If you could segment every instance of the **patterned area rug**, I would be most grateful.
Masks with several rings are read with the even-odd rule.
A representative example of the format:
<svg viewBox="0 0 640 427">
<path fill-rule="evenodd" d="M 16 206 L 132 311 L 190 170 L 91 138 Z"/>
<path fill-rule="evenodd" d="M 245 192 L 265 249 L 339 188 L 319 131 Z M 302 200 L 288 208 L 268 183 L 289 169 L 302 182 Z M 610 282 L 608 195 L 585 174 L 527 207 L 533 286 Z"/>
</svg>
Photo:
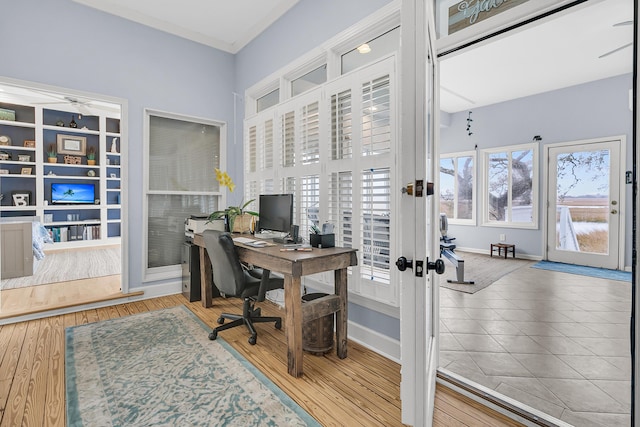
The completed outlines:
<svg viewBox="0 0 640 427">
<path fill-rule="evenodd" d="M 0 289 L 5 290 L 65 281 L 84 279 L 119 274 L 121 270 L 121 262 L 120 247 L 109 247 L 107 248 L 88 248 L 47 253 L 43 260 L 38 261 L 33 275 L 29 276 L 7 279 L 0 281 Z"/>
<path fill-rule="evenodd" d="M 463 258 L 464 262 L 464 281 L 474 281 L 474 284 L 466 284 L 448 283 L 447 279 L 457 281 L 456 269 L 451 262 L 445 259 L 445 272 L 440 278 L 440 286 L 457 291 L 473 294 L 485 288 L 498 280 L 507 274 L 519 268 L 531 266 L 535 261 L 526 260 L 508 257 L 507 260 L 503 257 L 468 252 L 456 251 L 456 254 Z"/>
<path fill-rule="evenodd" d="M 72 426 L 296 426 L 320 426 L 315 420 L 238 353 L 220 338 L 213 342 L 208 339 L 208 327 L 184 306 L 166 309 L 66 329 L 66 361 L 67 425 Z"/>
<path fill-rule="evenodd" d="M 540 261 L 530 267 L 535 268 L 562 272 L 606 279 L 613 280 L 631 282 L 632 276 L 631 272 L 584 266 L 563 263 L 546 261 Z"/>
</svg>

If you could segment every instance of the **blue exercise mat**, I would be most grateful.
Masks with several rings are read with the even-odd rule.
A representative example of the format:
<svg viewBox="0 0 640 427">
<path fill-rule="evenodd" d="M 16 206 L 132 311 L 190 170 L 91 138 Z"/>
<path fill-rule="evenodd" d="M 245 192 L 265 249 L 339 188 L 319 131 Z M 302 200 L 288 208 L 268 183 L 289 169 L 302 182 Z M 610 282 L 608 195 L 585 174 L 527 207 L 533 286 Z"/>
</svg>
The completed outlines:
<svg viewBox="0 0 640 427">
<path fill-rule="evenodd" d="M 632 277 L 631 272 L 584 266 L 546 261 L 540 261 L 530 267 L 534 268 L 562 272 L 606 279 L 631 282 Z"/>
</svg>

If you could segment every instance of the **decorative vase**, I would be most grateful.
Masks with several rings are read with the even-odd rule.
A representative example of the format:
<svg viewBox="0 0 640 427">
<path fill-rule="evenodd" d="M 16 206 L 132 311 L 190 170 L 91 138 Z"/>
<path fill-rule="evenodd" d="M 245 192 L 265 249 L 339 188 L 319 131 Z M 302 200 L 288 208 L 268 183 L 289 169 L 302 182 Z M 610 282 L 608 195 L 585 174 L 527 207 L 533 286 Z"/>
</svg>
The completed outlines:
<svg viewBox="0 0 640 427">
<path fill-rule="evenodd" d="M 96 164 L 96 160 L 94 159 L 88 159 L 87 161 L 87 165 L 94 165 Z"/>
<path fill-rule="evenodd" d="M 48 157 L 48 162 L 51 163 L 57 163 L 57 157 Z"/>
<path fill-rule="evenodd" d="M 251 225 L 253 221 L 253 215 L 247 214 L 246 213 L 241 215 L 236 216 L 234 221 L 233 230 L 234 233 L 249 233 L 251 230 Z"/>
</svg>

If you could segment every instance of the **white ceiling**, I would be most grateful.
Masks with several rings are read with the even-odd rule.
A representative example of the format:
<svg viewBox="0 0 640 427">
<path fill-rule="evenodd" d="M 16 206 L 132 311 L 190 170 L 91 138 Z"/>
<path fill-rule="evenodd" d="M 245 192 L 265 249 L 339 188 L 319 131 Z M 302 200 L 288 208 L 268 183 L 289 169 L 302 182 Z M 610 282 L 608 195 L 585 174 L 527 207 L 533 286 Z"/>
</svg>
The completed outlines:
<svg viewBox="0 0 640 427">
<path fill-rule="evenodd" d="M 467 50 L 446 56 L 441 61 L 441 110 L 451 113 L 457 112 L 631 72 L 632 68 L 632 49 L 628 47 L 600 59 L 599 56 L 632 42 L 633 25 L 613 26 L 633 19 L 633 0 L 604 0 L 589 2 L 584 6 L 571 8 L 569 12 L 553 16 L 502 37 L 488 40 L 481 46 L 475 46 Z M 183 0 L 179 2 L 167 0 L 72 0 L 164 31 L 230 52 L 237 52 L 294 5 L 299 0 Z M 111 105 L 102 105 L 74 96 L 70 102 L 67 94 L 44 93 L 30 92 L 33 103 L 45 103 L 89 114 L 89 108 L 114 110 Z M 0 88 L 0 100 L 10 101 L 17 89 L 10 87 Z"/>
<path fill-rule="evenodd" d="M 72 0 L 79 3 L 194 41 L 231 53 L 236 53 L 296 4 L 299 0 L 182 0 L 178 1 L 166 0 Z"/>
<path fill-rule="evenodd" d="M 618 23 L 633 20 L 633 0 L 606 0 L 586 7 L 574 8 L 568 13 L 552 17 L 534 26 L 530 25 L 518 32 L 510 32 L 507 36 L 489 41 L 482 46 L 472 48 L 460 54 L 442 59 L 440 71 L 441 93 L 441 110 L 448 112 L 458 112 L 496 103 L 632 72 L 632 48 L 628 47 L 600 59 L 599 56 L 632 42 L 633 25 L 613 26 Z"/>
</svg>

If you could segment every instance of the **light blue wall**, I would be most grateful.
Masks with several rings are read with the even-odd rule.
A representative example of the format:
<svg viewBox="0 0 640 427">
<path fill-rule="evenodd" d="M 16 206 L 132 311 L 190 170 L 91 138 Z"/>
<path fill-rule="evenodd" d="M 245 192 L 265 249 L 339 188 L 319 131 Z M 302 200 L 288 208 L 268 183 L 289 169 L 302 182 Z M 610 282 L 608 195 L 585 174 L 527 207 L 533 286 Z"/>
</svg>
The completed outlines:
<svg viewBox="0 0 640 427">
<path fill-rule="evenodd" d="M 622 172 L 632 169 L 632 113 L 629 108 L 629 91 L 632 86 L 632 75 L 628 74 L 519 99 L 472 110 L 472 135 L 468 136 L 466 131 L 468 111 L 450 115 L 449 127 L 441 128 L 441 153 L 448 153 L 473 150 L 476 144 L 479 150 L 493 147 L 529 143 L 535 135 L 541 135 L 540 156 L 544 154 L 543 145 L 548 144 L 622 135 L 627 135 L 626 164 L 621 166 Z M 515 243 L 519 254 L 541 256 L 543 251 L 542 218 L 538 230 L 524 230 L 476 226 L 449 225 L 449 235 L 456 238 L 456 244 L 461 247 L 488 250 L 491 242 L 498 241 L 499 234 L 505 233 L 509 242 Z M 631 230 L 632 212 L 631 186 L 627 185 L 623 190 L 626 197 L 626 230 Z M 631 266 L 631 231 L 622 234 L 626 237 L 625 248 L 625 266 Z M 543 181 L 541 159 L 539 188 L 542 189 Z M 480 204 L 478 200 L 477 218 L 480 224 Z M 544 213 L 542 205 L 539 210 L 540 219 Z"/>
<path fill-rule="evenodd" d="M 0 75 L 7 77 L 123 98 L 128 100 L 129 146 L 129 198 L 129 247 L 130 287 L 141 286 L 143 262 L 142 228 L 143 188 L 143 108 L 149 108 L 228 122 L 232 123 L 235 68 L 233 55 L 195 43 L 80 5 L 69 0 L 21 0 L 17 1 L 3 1 L 0 16 Z"/>
</svg>

